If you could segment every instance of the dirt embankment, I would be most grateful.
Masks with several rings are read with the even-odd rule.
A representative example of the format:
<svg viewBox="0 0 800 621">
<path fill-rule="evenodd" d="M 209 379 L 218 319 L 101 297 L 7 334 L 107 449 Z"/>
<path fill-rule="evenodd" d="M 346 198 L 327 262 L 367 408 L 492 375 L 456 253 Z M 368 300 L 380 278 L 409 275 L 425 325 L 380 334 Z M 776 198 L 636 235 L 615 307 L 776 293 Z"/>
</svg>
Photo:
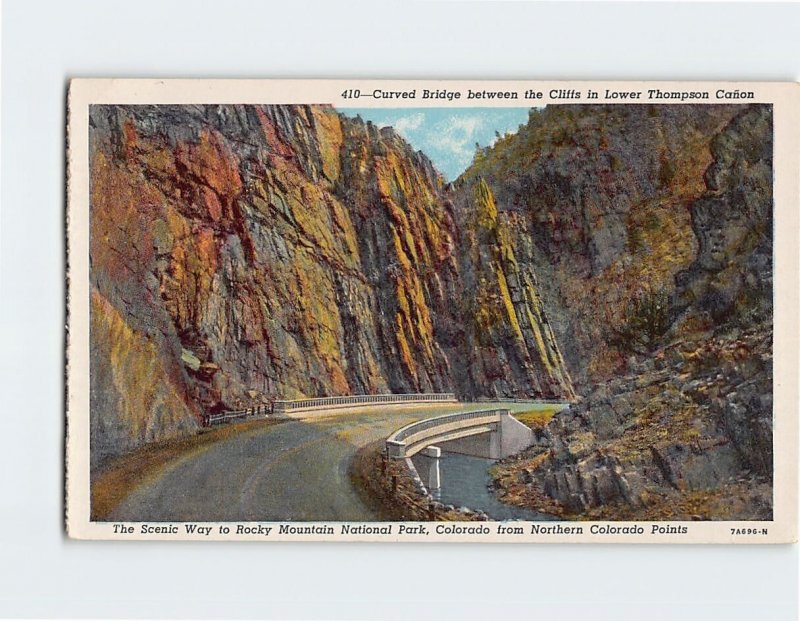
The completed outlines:
<svg viewBox="0 0 800 621">
<path fill-rule="evenodd" d="M 356 454 L 350 466 L 350 478 L 362 499 L 385 521 L 475 521 L 483 519 L 482 515 L 469 511 L 453 509 L 434 501 L 420 492 L 415 485 L 411 473 L 403 460 L 394 460 L 386 459 L 383 452 L 384 441 L 380 440 L 363 447 Z"/>
</svg>

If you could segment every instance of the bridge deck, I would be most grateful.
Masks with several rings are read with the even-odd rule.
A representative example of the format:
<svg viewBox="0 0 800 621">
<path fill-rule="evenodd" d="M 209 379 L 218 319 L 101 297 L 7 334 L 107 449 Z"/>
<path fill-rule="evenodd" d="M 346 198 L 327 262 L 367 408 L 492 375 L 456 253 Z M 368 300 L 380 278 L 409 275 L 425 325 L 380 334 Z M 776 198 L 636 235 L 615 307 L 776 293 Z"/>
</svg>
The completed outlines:
<svg viewBox="0 0 800 621">
<path fill-rule="evenodd" d="M 412 456 L 427 446 L 435 443 L 458 439 L 489 432 L 497 431 L 502 417 L 510 415 L 510 411 L 506 409 L 493 409 L 449 414 L 416 422 L 401 428 L 389 437 L 386 442 L 387 449 L 390 456 L 397 459 Z"/>
<path fill-rule="evenodd" d="M 428 436 L 415 443 L 406 445 L 405 452 L 405 457 L 411 457 L 421 451 L 428 446 L 482 434 L 496 432 L 496 425 L 481 425 L 479 426 L 471 427 L 457 429 L 438 434 Z"/>
<path fill-rule="evenodd" d="M 446 402 L 457 402 L 455 395 L 451 393 L 419 393 L 413 394 L 356 395 L 292 400 L 283 400 L 275 401 L 273 405 L 273 413 L 303 412 L 327 409 L 346 408 L 384 404 L 383 405 Z"/>
</svg>

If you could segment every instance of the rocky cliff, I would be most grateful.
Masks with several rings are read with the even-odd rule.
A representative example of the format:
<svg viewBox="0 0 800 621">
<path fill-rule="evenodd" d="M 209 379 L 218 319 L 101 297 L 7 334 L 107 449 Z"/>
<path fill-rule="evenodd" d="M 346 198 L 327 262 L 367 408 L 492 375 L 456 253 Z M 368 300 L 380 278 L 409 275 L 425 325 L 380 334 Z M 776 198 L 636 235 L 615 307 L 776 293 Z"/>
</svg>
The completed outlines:
<svg viewBox="0 0 800 621">
<path fill-rule="evenodd" d="M 454 391 L 462 397 L 582 397 L 537 433 L 537 446 L 497 468 L 498 492 L 507 500 L 569 517 L 762 519 L 771 515 L 772 433 L 772 120 L 769 106 L 614 106 L 554 106 L 531 112 L 528 124 L 477 153 L 474 163 L 453 186 L 445 185 L 431 163 L 391 130 L 345 117 L 324 106 L 98 106 L 91 109 L 91 430 L 93 463 L 151 441 L 193 432 L 202 413 L 257 405 L 281 398 L 391 392 Z"/>
<path fill-rule="evenodd" d="M 528 123 L 517 132 L 500 138 L 492 147 L 477 152 L 475 162 L 456 183 L 460 191 L 484 178 L 494 193 L 501 219 L 506 223 L 519 264 L 533 267 L 538 277 L 540 293 L 574 382 L 581 393 L 625 370 L 628 353 L 611 344 L 609 336 L 624 325 L 626 306 L 646 289 L 673 294 L 675 275 L 692 263 L 698 246 L 687 206 L 705 192 L 704 173 L 712 161 L 710 142 L 743 107 L 739 106 L 562 105 L 531 111 Z"/>
<path fill-rule="evenodd" d="M 772 509 L 772 117 L 769 105 L 737 108 L 733 117 L 708 143 L 711 160 L 703 176 L 704 190 L 688 204 L 687 223 L 694 240 L 691 260 L 677 272 L 666 297 L 637 299 L 624 307 L 636 316 L 660 315 L 663 327 L 641 352 L 629 346 L 623 373 L 586 391 L 583 401 L 558 414 L 539 433 L 536 447 L 500 466 L 496 474 L 498 490 L 508 501 L 544 509 L 566 517 L 617 519 L 771 519 Z M 620 349 L 632 344 L 623 339 L 615 342 Z"/>
<path fill-rule="evenodd" d="M 91 433 L 93 462 L 145 443 L 192 431 L 203 412 L 248 407 L 279 398 L 391 392 L 455 391 L 462 396 L 515 396 L 572 397 L 572 386 L 540 299 L 534 266 L 519 262 L 509 229 L 497 219 L 490 189 L 477 183 L 478 191 L 451 196 L 429 161 L 390 130 L 344 117 L 324 106 L 93 106 L 90 113 L 91 219 Z M 469 204 L 481 212 L 480 218 L 464 214 Z"/>
</svg>

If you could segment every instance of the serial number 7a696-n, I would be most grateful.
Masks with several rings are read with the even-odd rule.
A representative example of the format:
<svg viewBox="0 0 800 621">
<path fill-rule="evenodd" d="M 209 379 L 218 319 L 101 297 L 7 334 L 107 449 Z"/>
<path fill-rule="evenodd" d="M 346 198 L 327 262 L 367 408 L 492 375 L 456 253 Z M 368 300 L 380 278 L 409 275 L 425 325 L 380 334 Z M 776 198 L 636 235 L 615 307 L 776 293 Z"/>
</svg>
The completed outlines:
<svg viewBox="0 0 800 621">
<path fill-rule="evenodd" d="M 768 535 L 768 528 L 731 528 L 731 535 Z"/>
</svg>

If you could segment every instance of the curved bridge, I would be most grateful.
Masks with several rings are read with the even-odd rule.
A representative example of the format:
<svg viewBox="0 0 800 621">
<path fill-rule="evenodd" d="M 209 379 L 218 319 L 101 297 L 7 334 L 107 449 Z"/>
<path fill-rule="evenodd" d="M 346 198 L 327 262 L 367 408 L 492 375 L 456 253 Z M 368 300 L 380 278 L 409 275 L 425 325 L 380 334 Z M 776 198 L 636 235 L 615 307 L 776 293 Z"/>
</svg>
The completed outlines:
<svg viewBox="0 0 800 621">
<path fill-rule="evenodd" d="M 457 402 L 455 395 L 451 393 L 421 393 L 419 394 L 394 394 L 372 395 L 358 395 L 314 398 L 308 399 L 274 401 L 272 410 L 274 414 L 343 408 L 348 408 L 378 404 L 403 404 L 445 402 Z"/>
<path fill-rule="evenodd" d="M 532 430 L 511 416 L 509 409 L 492 409 L 445 415 L 416 422 L 399 429 L 386 440 L 387 453 L 391 459 L 403 459 L 408 458 L 435 444 L 449 451 L 494 459 L 499 459 L 518 452 L 534 443 Z"/>
<path fill-rule="evenodd" d="M 409 393 L 403 394 L 357 395 L 313 398 L 294 400 L 278 400 L 269 405 L 261 405 L 239 410 L 235 410 L 204 414 L 202 418 L 202 425 L 206 427 L 248 417 L 286 414 L 290 412 L 297 413 L 346 408 L 360 407 L 381 404 L 389 405 L 402 404 L 412 405 L 417 403 L 421 404 L 442 402 L 443 403 L 456 403 L 457 399 L 453 393 Z"/>
</svg>

